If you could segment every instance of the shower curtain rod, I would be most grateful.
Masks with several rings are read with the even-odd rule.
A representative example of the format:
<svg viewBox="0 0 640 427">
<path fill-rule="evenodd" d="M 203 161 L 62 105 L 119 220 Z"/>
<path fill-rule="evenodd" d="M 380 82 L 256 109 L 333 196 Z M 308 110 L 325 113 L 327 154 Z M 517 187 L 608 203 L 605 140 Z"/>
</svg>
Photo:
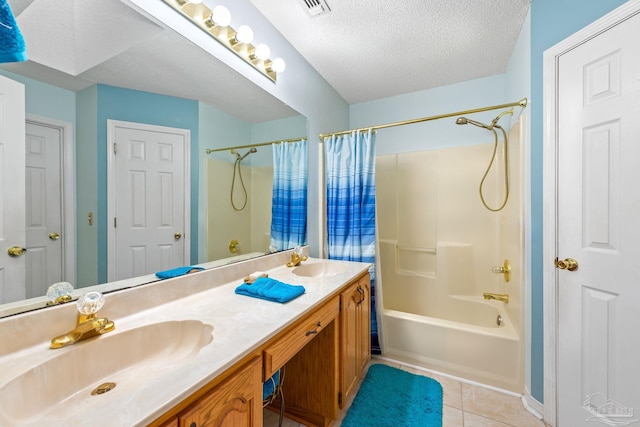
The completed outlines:
<svg viewBox="0 0 640 427">
<path fill-rule="evenodd" d="M 240 149 L 256 147 L 270 145 L 275 144 L 295 142 L 300 141 L 308 137 L 297 137 L 299 138 L 282 139 L 273 141 L 265 142 L 254 144 L 250 144 L 238 146 L 215 149 L 206 148 L 205 152 L 207 155 L 216 152 L 236 149 Z"/>
<path fill-rule="evenodd" d="M 518 106 L 524 108 L 527 106 L 528 101 L 526 97 L 516 102 L 510 103 L 478 108 L 450 113 L 427 117 L 379 125 L 342 131 L 323 134 L 318 134 L 321 141 L 330 136 L 344 135 L 355 131 L 357 132 L 369 130 L 375 130 L 423 122 L 445 118 L 470 114 L 487 111 L 511 107 Z"/>
</svg>

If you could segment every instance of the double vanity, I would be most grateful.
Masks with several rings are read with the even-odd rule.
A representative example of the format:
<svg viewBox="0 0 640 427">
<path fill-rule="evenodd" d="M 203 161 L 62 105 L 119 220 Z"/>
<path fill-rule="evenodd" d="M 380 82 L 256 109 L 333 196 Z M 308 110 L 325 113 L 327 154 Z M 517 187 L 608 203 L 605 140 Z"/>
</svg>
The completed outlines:
<svg viewBox="0 0 640 427">
<path fill-rule="evenodd" d="M 309 259 L 296 266 L 288 267 L 293 253 L 287 251 L 137 287 L 106 295 L 106 302 L 98 315 L 115 322 L 115 330 L 62 348 L 50 349 L 51 339 L 74 329 L 77 310 L 75 302 L 0 319 L 0 426 L 62 426 L 81 425 L 104 426 L 173 426 L 202 427 L 211 425 L 262 426 L 262 384 L 286 364 L 283 391 L 287 416 L 307 425 L 328 426 L 337 418 L 339 409 L 352 393 L 370 356 L 369 264 L 316 259 Z M 304 294 L 284 304 L 238 295 L 233 292 L 248 274 L 261 270 L 272 278 L 285 283 L 305 286 Z"/>
</svg>

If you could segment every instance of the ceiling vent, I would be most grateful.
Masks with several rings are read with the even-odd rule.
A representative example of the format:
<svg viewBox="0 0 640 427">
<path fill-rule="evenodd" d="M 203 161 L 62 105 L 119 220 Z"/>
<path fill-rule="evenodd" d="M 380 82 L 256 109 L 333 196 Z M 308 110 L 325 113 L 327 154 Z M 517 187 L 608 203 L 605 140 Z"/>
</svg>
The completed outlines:
<svg viewBox="0 0 640 427">
<path fill-rule="evenodd" d="M 327 14 L 331 11 L 328 5 L 325 0 L 298 0 L 300 4 L 307 14 L 308 16 L 312 18 Z"/>
</svg>

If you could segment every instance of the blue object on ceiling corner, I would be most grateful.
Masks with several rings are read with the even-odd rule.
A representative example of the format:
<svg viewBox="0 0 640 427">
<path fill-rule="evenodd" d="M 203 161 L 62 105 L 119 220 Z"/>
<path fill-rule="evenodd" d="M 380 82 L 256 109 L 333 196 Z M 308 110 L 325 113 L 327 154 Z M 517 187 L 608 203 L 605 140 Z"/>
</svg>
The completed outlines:
<svg viewBox="0 0 640 427">
<path fill-rule="evenodd" d="M 27 60 L 26 45 L 10 7 L 6 0 L 0 0 L 0 63 L 14 62 L 18 62 Z"/>
</svg>

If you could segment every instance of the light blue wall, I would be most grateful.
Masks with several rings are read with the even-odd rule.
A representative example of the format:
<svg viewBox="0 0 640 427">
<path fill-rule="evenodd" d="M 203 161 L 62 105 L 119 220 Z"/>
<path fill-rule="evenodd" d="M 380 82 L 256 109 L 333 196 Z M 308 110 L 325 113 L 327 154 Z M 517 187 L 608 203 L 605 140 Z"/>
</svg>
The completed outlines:
<svg viewBox="0 0 640 427">
<path fill-rule="evenodd" d="M 406 94 L 350 105 L 350 128 L 358 128 L 425 117 L 430 117 L 464 110 L 514 101 L 505 99 L 505 75 L 498 75 Z M 448 146 L 471 145 L 494 140 L 490 132 L 478 132 L 478 128 L 470 126 L 461 126 L 454 124 L 457 116 L 453 117 L 415 124 L 384 129 L 377 131 L 376 145 L 378 154 L 384 154 L 440 148 Z M 490 122 L 496 115 L 495 111 L 473 115 L 474 120 Z"/>
<path fill-rule="evenodd" d="M 251 141 L 258 144 L 262 142 L 274 141 L 280 139 L 288 139 L 302 137 L 307 137 L 307 121 L 306 117 L 300 115 L 283 119 L 257 123 L 252 126 L 252 134 Z M 273 154 L 270 148 L 262 150 L 258 149 L 258 153 L 251 156 L 251 164 L 257 166 L 273 164 Z"/>
<path fill-rule="evenodd" d="M 531 281 L 532 286 L 531 305 L 532 309 L 531 364 L 531 395 L 543 403 L 543 318 L 542 314 L 543 300 L 543 244 L 554 244 L 550 242 L 543 242 L 542 236 L 543 230 L 542 195 L 543 175 L 543 56 L 544 51 L 619 6 L 626 2 L 622 0 L 533 0 L 531 8 L 531 104 L 530 110 L 531 118 L 531 242 L 532 246 L 531 263 L 532 268 Z"/>
</svg>

